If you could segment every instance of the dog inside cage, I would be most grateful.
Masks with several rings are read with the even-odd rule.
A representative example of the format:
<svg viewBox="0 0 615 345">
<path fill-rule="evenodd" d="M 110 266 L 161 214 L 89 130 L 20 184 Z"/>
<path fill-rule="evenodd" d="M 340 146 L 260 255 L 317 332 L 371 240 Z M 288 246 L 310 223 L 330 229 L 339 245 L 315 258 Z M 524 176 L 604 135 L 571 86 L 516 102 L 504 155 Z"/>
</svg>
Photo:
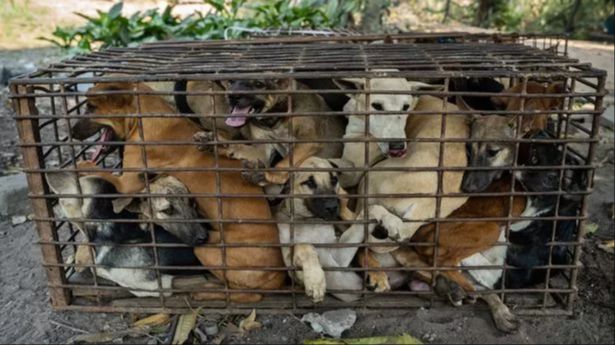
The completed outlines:
<svg viewBox="0 0 615 345">
<path fill-rule="evenodd" d="M 519 325 L 509 306 L 515 305 L 518 313 L 548 313 L 553 310 L 571 311 L 579 265 L 580 224 L 585 218 L 584 201 L 592 186 L 592 159 L 604 88 L 604 73 L 558 53 L 561 44 L 545 39 L 543 48 L 514 37 L 509 40 L 483 38 L 388 37 L 358 42 L 312 38 L 286 45 L 286 38 L 237 44 L 154 43 L 139 49 L 119 49 L 77 57 L 12 82 L 11 87 L 39 233 L 54 306 L 93 311 L 112 311 L 139 308 L 174 310 L 202 305 L 228 312 L 258 306 L 264 309 L 300 311 L 335 306 L 381 309 L 486 302 L 500 331 L 514 331 Z"/>
</svg>

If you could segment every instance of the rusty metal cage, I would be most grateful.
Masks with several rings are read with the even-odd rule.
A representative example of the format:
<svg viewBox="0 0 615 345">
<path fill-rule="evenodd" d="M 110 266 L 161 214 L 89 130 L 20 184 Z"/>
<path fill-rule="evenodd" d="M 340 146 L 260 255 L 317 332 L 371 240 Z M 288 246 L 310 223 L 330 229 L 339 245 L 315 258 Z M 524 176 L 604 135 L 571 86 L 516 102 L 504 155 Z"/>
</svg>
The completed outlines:
<svg viewBox="0 0 615 345">
<path fill-rule="evenodd" d="M 427 290 L 414 291 L 406 286 L 382 293 L 368 288 L 368 272 L 396 272 L 406 276 L 416 273 L 500 269 L 504 271 L 519 269 L 508 264 L 485 266 L 442 266 L 436 260 L 442 225 L 452 222 L 498 221 L 507 237 L 491 246 L 508 248 L 510 227 L 518 221 L 544 220 L 550 224 L 549 240 L 540 246 L 565 248 L 570 262 L 556 265 L 549 256 L 547 264 L 532 267 L 545 273 L 547 282 L 519 289 L 500 287 L 475 291 L 479 294 L 495 293 L 520 314 L 571 314 L 577 289 L 583 223 L 587 215 L 586 198 L 593 186 L 593 159 L 599 127 L 606 73 L 569 57 L 564 36 L 440 33 L 357 36 L 256 38 L 244 41 L 180 42 L 155 42 L 136 48 L 112 48 L 72 58 L 11 81 L 10 88 L 39 239 L 48 278 L 52 306 L 57 309 L 102 312 L 182 312 L 198 306 L 225 313 L 242 312 L 256 307 L 263 312 L 296 312 L 342 306 L 355 307 L 365 311 L 440 305 L 444 301 L 433 292 L 437 282 L 433 273 Z M 355 272 L 363 282 L 360 290 L 337 290 L 361 295 L 359 300 L 344 302 L 328 295 L 322 303 L 314 303 L 295 280 L 286 276 L 284 286 L 274 289 L 229 283 L 228 275 L 234 272 L 292 273 L 302 269 L 294 266 L 241 265 L 228 263 L 230 251 L 288 248 L 293 253 L 294 227 L 304 224 L 334 224 L 341 229 L 355 224 L 361 226 L 365 239 L 358 244 L 322 243 L 313 245 L 322 250 L 353 247 L 366 255 L 375 244 L 367 241 L 370 229 L 377 221 L 368 217 L 369 200 L 415 198 L 421 197 L 435 199 L 435 212 L 426 219 L 406 219 L 402 221 L 435 224 L 435 240 L 417 243 L 377 243 L 379 247 L 433 248 L 433 260 L 420 266 L 366 267 L 367 259 L 357 260 L 347 267 L 324 267 L 325 272 Z M 409 111 L 410 116 L 443 114 L 438 138 L 405 138 L 408 149 L 420 144 L 435 144 L 438 148 L 438 164 L 427 167 L 336 166 L 327 168 L 298 167 L 294 146 L 304 143 L 361 143 L 364 162 L 370 162 L 370 144 L 385 140 L 370 135 L 369 116 L 374 110 L 297 111 L 296 104 L 302 95 L 329 96 L 360 95 L 370 110 L 370 99 L 382 94 L 437 97 L 443 104 L 442 111 Z M 170 147 L 195 147 L 193 135 L 156 139 L 143 122 L 164 120 L 197 122 L 204 114 L 146 110 L 159 98 L 181 96 L 211 99 L 210 118 L 226 119 L 219 96 L 264 94 L 262 90 L 178 90 L 175 85 L 192 81 L 229 83 L 237 80 L 284 81 L 285 88 L 266 91 L 267 95 L 278 95 L 284 106 L 262 114 L 262 118 L 288 118 L 288 137 L 220 139 L 218 125 L 213 125 L 212 153 L 201 152 L 211 160 L 204 165 L 156 164 L 152 157 Z M 277 237 L 269 242 L 245 243 L 228 241 L 225 233 L 233 225 L 241 225 L 247 234 L 254 225 L 275 226 L 282 222 L 268 215 L 258 219 L 235 216 L 224 216 L 228 200 L 242 200 L 246 203 L 272 198 L 308 200 L 316 195 L 296 193 L 294 186 L 299 172 L 360 173 L 369 181 L 386 172 L 434 172 L 438 179 L 431 193 L 370 191 L 366 182 L 361 188 L 348 189 L 347 200 L 363 200 L 364 215 L 353 220 L 302 219 L 294 214 L 294 205 L 288 220 L 292 244 L 280 244 Z M 155 297 L 133 297 L 135 288 L 122 287 L 99 276 L 97 270 L 116 268 L 100 262 L 79 263 L 74 260 L 79 245 L 87 246 L 89 255 L 100 253 L 104 246 L 89 241 L 79 229 L 79 223 L 95 227 L 105 222 L 134 223 L 152 233 L 149 242 L 117 244 L 113 246 L 152 249 L 155 265 L 126 267 L 155 273 Z M 200 218 L 175 220 L 68 217 L 58 206 L 58 197 L 76 200 L 139 197 L 153 214 L 152 199 L 158 197 L 211 199 L 213 210 Z M 270 194 L 246 192 L 224 186 L 222 181 L 247 169 L 222 157 L 227 144 L 265 145 L 287 145 L 289 167 L 261 167 L 255 171 L 288 172 L 289 188 Z M 512 186 L 504 193 L 447 191 L 443 180 L 446 173 L 476 171 L 534 171 L 555 170 L 559 173 L 557 189 L 545 192 L 515 190 L 515 178 L 509 177 Z M 161 248 L 186 248 L 186 243 L 157 243 L 154 225 L 179 223 L 211 225 L 222 239 L 198 246 L 218 253 L 219 263 L 168 267 L 158 262 Z M 548 138 L 525 138 L 521 132 L 521 117 L 517 117 L 514 137 L 491 139 L 445 137 L 449 119 L 491 115 L 549 116 Z M 103 171 L 114 178 L 137 174 L 145 189 L 122 194 L 78 191 L 56 194 L 51 191 L 44 174 L 63 171 L 90 174 Z M 512 144 L 514 163 L 495 167 L 446 166 L 443 159 L 445 145 L 457 143 L 470 145 L 482 142 Z M 364 116 L 364 137 L 302 139 L 292 138 L 293 125 L 302 116 L 320 119 L 339 116 Z M 443 198 L 500 196 L 510 201 L 504 217 L 455 218 L 440 214 Z M 129 142 L 118 136 L 107 142 L 100 134 L 85 140 L 74 139 L 71 129 L 80 119 L 134 121 L 135 141 Z M 210 191 L 163 195 L 150 191 L 149 174 L 191 174 L 212 178 Z M 85 96 L 91 86 L 116 83 L 172 83 L 171 89 L 146 88 L 104 89 L 88 96 L 136 99 L 132 112 L 92 109 Z M 520 146 L 531 143 L 559 145 L 563 159 L 550 166 L 527 166 L 518 164 Z M 495 97 L 500 95 L 519 100 L 519 110 L 458 110 L 450 104 L 465 96 Z M 512 198 L 547 194 L 555 197 L 555 212 L 550 215 L 513 216 Z M 451 87 L 457 78 L 496 78 L 506 86 L 522 84 L 521 93 L 456 91 Z M 441 86 L 424 90 L 372 90 L 370 79 L 402 78 Z M 297 86 L 308 81 L 353 78 L 365 81 L 366 88 L 349 90 Z M 194 272 L 196 286 L 189 277 L 163 289 L 162 268 Z M 538 95 L 527 92 L 529 82 L 563 82 L 564 91 Z M 98 143 L 121 148 L 104 153 L 94 166 L 81 164 Z M 579 213 L 561 216 L 559 209 L 562 198 L 577 195 Z M 539 97 L 561 100 L 558 107 L 545 109 L 526 108 L 524 104 Z M 560 222 L 573 221 L 574 237 L 566 241 L 557 238 L 555 229 Z M 141 158 L 139 166 L 125 167 L 126 150 L 132 146 Z M 580 173 L 586 181 L 583 187 L 571 190 L 565 186 L 572 173 Z M 264 295 L 262 301 L 235 299 L 236 293 Z M 202 301 L 190 298 L 195 291 L 220 297 Z M 214 270 L 227 280 L 215 282 L 208 271 Z M 260 261 L 261 256 L 242 253 L 243 260 Z M 397 116 L 404 111 L 377 111 L 383 115 Z"/>
</svg>

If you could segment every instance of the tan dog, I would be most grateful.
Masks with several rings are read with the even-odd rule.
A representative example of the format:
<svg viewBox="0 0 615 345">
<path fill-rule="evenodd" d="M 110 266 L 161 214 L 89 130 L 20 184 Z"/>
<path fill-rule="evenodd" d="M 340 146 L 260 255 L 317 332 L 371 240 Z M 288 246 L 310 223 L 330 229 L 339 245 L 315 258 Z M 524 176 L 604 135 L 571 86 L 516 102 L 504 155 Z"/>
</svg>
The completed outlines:
<svg viewBox="0 0 615 345">
<path fill-rule="evenodd" d="M 271 224 L 224 223 L 224 237 L 222 240 L 220 226 L 216 219 L 236 219 L 270 220 L 272 216 L 266 200 L 258 198 L 222 198 L 220 210 L 216 197 L 195 197 L 200 213 L 210 220 L 214 231 L 210 231 L 208 243 L 223 243 L 245 244 L 278 242 L 277 227 Z M 220 280 L 227 281 L 231 288 L 260 289 L 277 289 L 283 284 L 286 275 L 280 271 L 264 271 L 257 268 L 266 266 L 283 267 L 280 251 L 275 248 L 234 247 L 226 249 L 226 264 L 230 267 L 254 267 L 246 270 L 211 270 Z M 142 84 L 115 83 L 95 85 L 88 93 L 88 106 L 91 113 L 99 115 L 118 114 L 152 114 L 173 112 L 172 108 L 160 97 L 145 95 L 137 96 L 126 94 L 116 95 L 95 95 L 97 91 L 151 92 L 150 88 Z M 214 156 L 198 151 L 195 145 L 145 145 L 148 169 L 170 168 L 198 168 L 215 166 Z M 142 141 L 138 127 L 139 119 L 127 117 L 91 119 L 108 131 L 113 132 L 114 136 L 126 142 L 124 146 L 123 169 L 142 169 L 146 167 L 140 146 L 129 144 Z M 199 129 L 195 123 L 185 118 L 175 117 L 145 117 L 141 119 L 143 139 L 147 141 L 188 141 Z M 216 193 L 216 173 L 211 171 L 180 171 L 168 173 L 178 179 L 193 193 Z M 219 172 L 220 193 L 264 195 L 261 189 L 244 181 L 237 172 Z M 113 183 L 120 193 L 133 193 L 144 189 L 144 178 L 142 173 L 125 171 L 120 177 L 103 171 L 95 173 Z M 195 248 L 195 253 L 204 266 L 222 266 L 223 260 L 222 248 Z M 261 294 L 230 294 L 235 301 L 260 300 Z M 218 165 L 223 168 L 240 166 L 239 162 L 221 158 Z M 211 297 L 211 294 L 195 293 L 194 298 Z M 81 162 L 80 167 L 93 168 L 91 163 Z"/>
<path fill-rule="evenodd" d="M 286 265 L 301 268 L 294 278 L 304 285 L 306 294 L 316 302 L 322 301 L 327 289 L 361 290 L 363 286 L 363 278 L 354 272 L 324 271 L 322 267 L 349 267 L 359 247 L 325 248 L 315 248 L 313 244 L 332 243 L 358 244 L 364 241 L 364 231 L 346 232 L 337 237 L 334 225 L 324 223 L 333 220 L 354 220 L 355 216 L 347 207 L 346 198 L 340 197 L 346 194 L 340 185 L 338 173 L 326 171 L 295 172 L 293 189 L 294 194 L 316 196 L 312 198 L 290 198 L 285 200 L 282 208 L 276 215 L 280 232 L 280 242 L 285 244 L 296 243 L 291 247 L 282 247 L 282 252 Z M 309 169 L 331 169 L 337 167 L 328 160 L 316 157 L 310 157 L 302 163 L 301 167 Z M 323 224 L 295 224 L 291 233 L 290 225 L 286 222 L 290 221 L 293 210 L 295 220 L 308 220 L 317 221 L 322 220 Z M 333 293 L 333 295 L 344 301 L 352 301 L 359 298 L 361 294 Z M 339 195 L 334 197 L 329 195 Z M 317 195 L 326 195 L 321 197 Z"/>
<path fill-rule="evenodd" d="M 364 138 L 368 139 L 379 138 L 386 138 L 386 141 L 378 142 L 369 142 L 368 146 L 369 154 L 369 166 L 387 157 L 402 157 L 406 154 L 407 148 L 405 128 L 409 112 L 415 107 L 418 98 L 409 94 L 389 94 L 375 93 L 369 95 L 369 105 L 366 101 L 367 97 L 365 93 L 353 94 L 346 95 L 351 99 L 344 105 L 344 112 L 362 112 L 369 111 L 373 113 L 367 116 L 351 114 L 347 115 L 348 121 L 345 132 L 344 138 Z M 437 86 L 416 82 L 411 82 L 403 78 L 376 78 L 370 79 L 370 86 L 366 87 L 366 80 L 361 78 L 347 78 L 333 81 L 342 89 L 355 90 L 386 90 L 411 92 L 420 88 L 437 88 Z M 365 167 L 365 142 L 345 142 L 341 164 L 349 163 L 354 167 Z M 357 186 L 363 174 L 359 172 L 349 172 L 342 173 L 342 186 L 347 187 Z M 381 111 L 399 112 L 399 114 L 377 114 Z M 365 137 L 366 121 L 369 116 L 368 133 Z M 377 70 L 381 71 L 398 71 L 396 70 Z"/>
<path fill-rule="evenodd" d="M 387 232 L 380 231 L 379 238 L 371 235 L 370 242 L 397 241 L 410 239 L 421 225 L 426 223 L 427 219 L 435 217 L 436 197 L 384 197 L 367 199 L 369 204 L 382 206 L 387 210 L 386 214 L 370 214 L 370 218 L 377 218 Z M 372 171 L 369 176 L 368 189 L 369 194 L 393 195 L 401 193 L 424 193 L 430 195 L 436 194 L 438 190 L 438 171 Z M 411 142 L 407 154 L 403 157 L 386 159 L 373 166 L 382 169 L 393 169 L 401 167 L 416 168 L 433 168 L 438 167 L 440 155 L 440 142 Z M 438 114 L 420 115 L 410 114 L 405 128 L 408 139 L 440 139 L 443 116 Z M 442 167 L 465 167 L 467 163 L 464 143 L 451 142 L 443 144 Z M 468 121 L 464 115 L 447 115 L 446 120 L 446 130 L 443 138 L 468 138 Z M 461 171 L 452 171 L 442 173 L 442 193 L 459 193 L 463 175 Z M 429 111 L 440 112 L 444 110 L 445 100 L 430 96 L 421 96 L 415 108 L 416 111 Z M 442 197 L 439 217 L 446 217 L 466 201 L 466 197 Z M 446 102 L 446 110 L 453 111 L 459 109 L 454 105 Z M 363 191 L 365 181 L 361 181 L 358 191 Z M 358 210 L 362 209 L 362 199 L 359 199 Z M 378 251 L 389 251 L 395 248 L 383 249 Z"/>
<path fill-rule="evenodd" d="M 224 124 L 241 130 L 243 138 L 257 140 L 287 140 L 291 139 L 306 140 L 341 138 L 344 130 L 343 118 L 335 116 L 298 116 L 294 117 L 278 116 L 265 116 L 269 113 L 284 113 L 325 112 L 330 110 L 322 98 L 316 94 L 296 94 L 291 96 L 292 105 L 289 110 L 289 95 L 281 93 L 268 93 L 269 90 L 285 90 L 289 88 L 288 80 L 235 80 L 226 84 L 229 91 L 262 91 L 262 94 L 232 94 L 228 96 L 229 115 Z M 291 166 L 289 152 L 291 146 L 287 143 L 274 143 L 272 144 L 234 144 L 220 145 L 217 152 L 231 159 L 246 160 L 246 168 L 261 168 L 266 167 L 287 168 Z M 294 166 L 299 166 L 306 158 L 316 155 L 326 158 L 341 157 L 342 143 L 327 143 L 307 142 L 292 144 Z M 262 172 L 249 170 L 243 175 L 248 181 L 263 186 L 270 184 L 285 184 L 288 178 L 288 172 Z M 195 136 L 195 140 L 203 143 L 202 149 L 213 151 L 211 143 L 214 139 L 213 131 L 204 131 Z M 225 141 L 233 139 L 222 133 L 218 133 L 217 140 Z M 308 90 L 305 85 L 296 82 L 296 90 Z M 275 162 L 276 155 L 282 158 L 279 162 Z M 292 134 L 290 129 L 292 121 Z"/>
</svg>

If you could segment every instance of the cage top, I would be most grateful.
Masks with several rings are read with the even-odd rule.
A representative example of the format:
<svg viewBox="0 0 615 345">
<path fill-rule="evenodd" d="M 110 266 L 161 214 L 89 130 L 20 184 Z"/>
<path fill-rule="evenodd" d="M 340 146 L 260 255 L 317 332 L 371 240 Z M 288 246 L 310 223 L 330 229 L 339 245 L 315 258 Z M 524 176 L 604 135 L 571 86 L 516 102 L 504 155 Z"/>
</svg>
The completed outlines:
<svg viewBox="0 0 615 345">
<path fill-rule="evenodd" d="M 376 43 L 372 44 L 350 43 L 318 43 L 287 44 L 283 43 L 251 44 L 247 41 L 241 44 L 228 42 L 224 44 L 212 45 L 192 42 L 146 45 L 134 48 L 112 48 L 102 51 L 74 57 L 12 81 L 16 84 L 75 82 L 117 81 L 124 80 L 142 81 L 151 80 L 207 79 L 277 78 L 290 77 L 300 78 L 337 77 L 384 77 L 431 78 L 458 77 L 522 77 L 561 78 L 577 76 L 588 77 L 601 77 L 605 72 L 594 69 L 588 64 L 545 50 L 518 43 L 500 44 L 491 42 L 437 43 Z"/>
</svg>

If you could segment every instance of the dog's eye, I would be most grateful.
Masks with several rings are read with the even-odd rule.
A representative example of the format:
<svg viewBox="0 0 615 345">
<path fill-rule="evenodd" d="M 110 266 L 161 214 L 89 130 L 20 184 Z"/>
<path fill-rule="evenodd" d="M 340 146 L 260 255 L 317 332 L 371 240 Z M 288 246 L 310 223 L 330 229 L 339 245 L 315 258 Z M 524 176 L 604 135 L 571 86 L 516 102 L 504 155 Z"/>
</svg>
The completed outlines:
<svg viewBox="0 0 615 345">
<path fill-rule="evenodd" d="M 307 180 L 301 183 L 301 184 L 306 186 L 311 189 L 316 189 L 317 187 L 316 181 L 315 180 L 313 176 L 310 176 Z"/>
<path fill-rule="evenodd" d="M 96 106 L 90 103 L 87 103 L 86 106 L 86 112 L 88 113 L 92 113 L 96 110 Z"/>
<path fill-rule="evenodd" d="M 259 88 L 263 88 L 265 87 L 265 83 L 264 83 L 260 81 L 254 81 L 253 84 L 253 86 Z"/>
<path fill-rule="evenodd" d="M 174 211 L 172 206 L 169 206 L 169 207 L 159 211 L 164 214 L 169 216 L 173 215 Z"/>
<path fill-rule="evenodd" d="M 371 103 L 372 108 L 373 108 L 378 111 L 382 111 L 383 109 L 383 107 L 381 103 Z"/>
<path fill-rule="evenodd" d="M 403 108 L 402 109 L 403 111 L 407 111 L 409 108 L 409 104 L 404 104 Z"/>
<path fill-rule="evenodd" d="M 494 157 L 502 150 L 499 148 L 488 148 L 487 151 L 487 155 L 490 157 Z"/>
</svg>

